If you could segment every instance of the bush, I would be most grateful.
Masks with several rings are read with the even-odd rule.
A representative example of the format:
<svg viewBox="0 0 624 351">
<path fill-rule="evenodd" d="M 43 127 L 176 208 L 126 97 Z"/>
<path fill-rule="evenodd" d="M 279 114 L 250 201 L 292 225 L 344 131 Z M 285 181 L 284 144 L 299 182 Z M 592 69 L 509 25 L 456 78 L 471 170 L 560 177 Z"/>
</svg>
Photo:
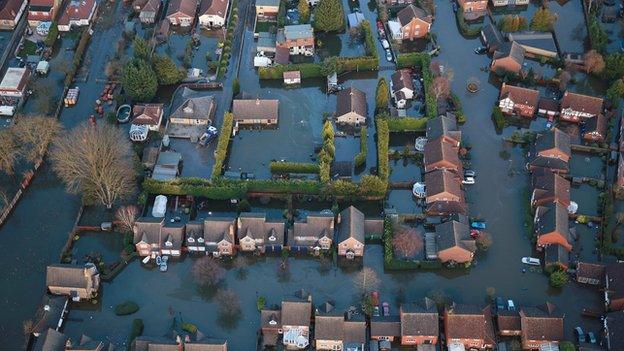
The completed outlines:
<svg viewBox="0 0 624 351">
<path fill-rule="evenodd" d="M 230 112 L 226 112 L 224 115 L 224 119 L 222 124 L 217 146 L 215 152 L 215 163 L 213 167 L 212 174 L 212 178 L 214 179 L 218 178 L 221 174 L 224 162 L 227 156 L 228 147 L 230 142 L 230 137 L 232 133 L 233 123 L 233 114 Z"/>
<path fill-rule="evenodd" d="M 552 287 L 559 288 L 563 287 L 568 281 L 568 277 L 567 273 L 563 270 L 556 270 L 550 274 L 549 282 Z"/>
<path fill-rule="evenodd" d="M 464 37 L 471 38 L 475 38 L 479 35 L 481 30 L 481 26 L 471 26 L 465 21 L 464 16 L 464 10 L 460 7 L 456 13 L 456 19 L 460 32 Z"/>
<path fill-rule="evenodd" d="M 139 307 L 135 302 L 131 301 L 126 301 L 121 303 L 116 306 L 114 311 L 116 315 L 121 316 L 133 314 L 139 310 Z"/>
<path fill-rule="evenodd" d="M 372 57 L 377 57 L 378 55 L 376 46 L 376 42 L 373 35 L 370 22 L 367 19 L 361 22 L 360 26 L 364 34 L 364 44 L 366 55 Z"/>
<path fill-rule="evenodd" d="M 376 117 L 377 137 L 378 168 L 377 172 L 380 178 L 387 181 L 389 174 L 388 150 L 389 148 L 389 134 L 388 119 L 383 116 Z"/>
<path fill-rule="evenodd" d="M 397 57 L 397 68 L 411 68 L 413 67 L 420 68 L 422 72 L 423 84 L 425 96 L 426 113 L 428 119 L 437 117 L 437 102 L 435 97 L 430 88 L 433 83 L 433 75 L 430 69 L 431 57 L 426 53 L 411 53 L 407 54 L 402 54 Z"/>
<path fill-rule="evenodd" d="M 492 117 L 496 130 L 500 133 L 507 125 L 507 121 L 502 112 L 500 108 L 501 107 L 496 106 L 493 108 Z"/>
<path fill-rule="evenodd" d="M 57 39 L 59 34 L 57 22 L 56 21 L 52 23 L 50 27 L 49 32 L 44 41 L 44 44 L 49 47 L 52 47 L 55 43 Z"/>
<path fill-rule="evenodd" d="M 187 322 L 182 322 L 181 325 L 181 329 L 191 334 L 193 334 L 197 333 L 198 329 L 197 326 L 191 323 Z"/>
<path fill-rule="evenodd" d="M 288 71 L 300 71 L 302 79 L 324 77 L 323 63 L 304 63 L 300 64 L 277 65 L 269 67 L 259 67 L 258 72 L 259 78 L 267 80 L 270 79 L 283 79 L 283 72 Z M 378 57 L 339 57 L 337 60 L 339 64 L 337 74 L 352 71 L 366 71 L 377 70 L 379 65 L 379 61 Z"/>
<path fill-rule="evenodd" d="M 388 127 L 390 132 L 403 132 L 422 131 L 426 131 L 427 118 L 398 117 L 400 118 L 388 118 Z"/>
<path fill-rule="evenodd" d="M 319 165 L 314 163 L 306 163 L 288 162 L 274 161 L 270 163 L 270 169 L 271 173 L 300 173 L 319 174 Z"/>
<path fill-rule="evenodd" d="M 259 296 L 257 299 L 257 307 L 258 311 L 260 311 L 264 309 L 266 304 L 266 298 L 263 296 Z"/>
<path fill-rule="evenodd" d="M 126 350 L 130 351 L 134 340 L 136 337 L 141 336 L 144 328 L 144 325 L 142 319 L 134 319 L 132 323 L 130 334 L 129 334 L 126 346 Z"/>
<path fill-rule="evenodd" d="M 361 129 L 360 136 L 360 151 L 354 158 L 354 167 L 359 167 L 365 164 L 367 155 L 367 131 L 366 127 L 362 127 Z"/>
</svg>

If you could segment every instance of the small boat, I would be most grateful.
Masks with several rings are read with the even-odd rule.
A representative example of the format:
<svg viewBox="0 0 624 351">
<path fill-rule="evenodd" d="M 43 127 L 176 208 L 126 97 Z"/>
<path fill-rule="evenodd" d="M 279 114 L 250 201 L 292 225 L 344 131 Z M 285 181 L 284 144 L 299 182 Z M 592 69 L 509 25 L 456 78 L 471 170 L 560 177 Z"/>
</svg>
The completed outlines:
<svg viewBox="0 0 624 351">
<path fill-rule="evenodd" d="M 471 222 L 471 228 L 478 229 L 485 229 L 486 227 L 486 225 L 484 221 L 475 221 Z"/>
<path fill-rule="evenodd" d="M 143 264 L 145 264 L 149 263 L 150 259 L 149 255 L 148 257 L 147 255 L 142 261 Z"/>
<path fill-rule="evenodd" d="M 122 105 L 118 108 L 116 116 L 118 123 L 126 123 L 129 121 L 131 113 L 131 106 L 127 104 L 123 104 L 125 105 Z"/>
<path fill-rule="evenodd" d="M 161 264 L 162 266 L 163 261 L 162 263 L 162 258 L 161 256 L 157 256 L 156 259 L 156 264 L 160 266 Z"/>
<path fill-rule="evenodd" d="M 528 257 L 523 257 L 521 260 L 523 264 L 539 266 L 541 263 L 539 259 L 538 258 Z"/>
<path fill-rule="evenodd" d="M 159 270 L 162 272 L 166 272 L 168 268 L 167 264 L 165 263 L 164 263 L 159 266 Z"/>
</svg>

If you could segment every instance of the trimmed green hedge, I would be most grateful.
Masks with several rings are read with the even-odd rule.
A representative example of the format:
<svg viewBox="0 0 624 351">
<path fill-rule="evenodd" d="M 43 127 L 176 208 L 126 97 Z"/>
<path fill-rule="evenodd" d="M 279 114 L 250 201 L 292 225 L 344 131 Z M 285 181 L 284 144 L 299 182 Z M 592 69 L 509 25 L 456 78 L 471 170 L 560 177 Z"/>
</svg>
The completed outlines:
<svg viewBox="0 0 624 351">
<path fill-rule="evenodd" d="M 228 20 L 226 36 L 223 43 L 222 54 L 220 55 L 216 74 L 218 79 L 222 78 L 225 73 L 227 72 L 227 68 L 229 64 L 229 59 L 231 56 L 231 47 L 233 38 L 233 34 L 235 27 L 238 22 L 238 8 L 237 6 L 238 0 L 232 0 L 232 9 Z"/>
<path fill-rule="evenodd" d="M 387 181 L 389 176 L 389 163 L 388 159 L 389 141 L 389 131 L 388 122 L 387 118 L 381 116 L 376 117 L 377 137 L 378 170 L 377 172 L 380 178 Z"/>
<path fill-rule="evenodd" d="M 364 33 L 364 44 L 366 56 L 371 57 L 377 57 L 378 55 L 376 44 L 376 42 L 373 36 L 370 22 L 367 20 L 363 20 L 360 25 Z"/>
<path fill-rule="evenodd" d="M 217 146 L 215 150 L 215 163 L 213 166 L 212 174 L 212 178 L 215 179 L 219 177 L 222 172 L 223 164 L 227 156 L 228 147 L 230 142 L 230 137 L 232 133 L 233 123 L 233 114 L 230 112 L 226 112 L 224 115 L 224 119 L 222 124 Z"/>
<path fill-rule="evenodd" d="M 283 79 L 283 73 L 287 71 L 300 71 L 302 79 L 324 77 L 323 70 L 323 63 L 303 63 L 301 64 L 297 64 L 277 65 L 269 67 L 259 67 L 258 72 L 259 78 L 267 80 L 272 79 Z M 377 70 L 379 65 L 379 61 L 378 57 L 340 57 L 338 58 L 340 70 L 337 74 L 350 71 L 368 71 Z"/>
<path fill-rule="evenodd" d="M 421 69 L 423 81 L 425 97 L 426 111 L 427 118 L 433 118 L 437 117 L 437 102 L 435 97 L 430 88 L 433 83 L 433 75 L 430 69 L 431 59 L 430 54 L 415 52 L 417 53 L 400 54 L 397 58 L 397 68 L 408 68 L 417 67 Z"/>
<path fill-rule="evenodd" d="M 304 163 L 290 162 L 274 161 L 270 163 L 270 169 L 271 173 L 300 173 L 319 174 L 319 165 L 314 163 Z"/>
<path fill-rule="evenodd" d="M 388 118 L 388 127 L 390 132 L 402 132 L 425 131 L 428 118 L 398 117 L 400 118 Z"/>
<path fill-rule="evenodd" d="M 115 314 L 118 316 L 123 316 L 132 314 L 138 311 L 139 309 L 139 305 L 132 301 L 124 301 L 116 306 L 114 310 Z"/>
<path fill-rule="evenodd" d="M 460 7 L 456 13 L 456 19 L 460 33 L 465 37 L 470 38 L 474 38 L 478 37 L 481 31 L 481 26 L 474 27 L 468 24 L 465 20 L 463 14 L 463 9 Z"/>
<path fill-rule="evenodd" d="M 365 126 L 361 128 L 360 135 L 360 151 L 354 158 L 354 167 L 359 167 L 365 164 L 367 156 L 367 129 Z"/>
</svg>

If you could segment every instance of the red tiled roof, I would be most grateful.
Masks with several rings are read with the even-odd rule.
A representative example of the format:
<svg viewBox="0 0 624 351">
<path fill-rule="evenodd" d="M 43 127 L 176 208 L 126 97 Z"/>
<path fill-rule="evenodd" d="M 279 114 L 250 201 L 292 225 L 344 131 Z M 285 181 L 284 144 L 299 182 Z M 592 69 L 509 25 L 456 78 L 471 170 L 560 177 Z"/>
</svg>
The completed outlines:
<svg viewBox="0 0 624 351">
<path fill-rule="evenodd" d="M 570 108 L 575 111 L 579 111 L 597 115 L 601 113 L 603 102 L 602 98 L 579 94 L 574 93 L 566 91 L 561 101 L 561 110 L 565 109 Z"/>
<path fill-rule="evenodd" d="M 196 0 L 171 0 L 167 12 L 167 17 L 168 17 L 177 13 L 180 13 L 190 17 L 194 17 L 197 9 L 197 4 Z"/>
<path fill-rule="evenodd" d="M 524 88 L 511 85 L 503 84 L 500 93 L 500 99 L 505 99 L 503 98 L 509 97 L 514 103 L 518 103 L 530 106 L 536 107 L 538 102 L 539 94 L 538 90 Z"/>
<path fill-rule="evenodd" d="M 21 7 L 25 1 L 23 0 L 7 0 L 0 2 L 0 20 L 15 20 L 18 13 Z"/>
<path fill-rule="evenodd" d="M 90 17 L 96 4 L 95 0 L 73 0 L 67 4 L 60 19 L 59 19 L 58 23 L 62 25 L 67 25 L 73 20 L 79 20 L 90 19 Z"/>
</svg>

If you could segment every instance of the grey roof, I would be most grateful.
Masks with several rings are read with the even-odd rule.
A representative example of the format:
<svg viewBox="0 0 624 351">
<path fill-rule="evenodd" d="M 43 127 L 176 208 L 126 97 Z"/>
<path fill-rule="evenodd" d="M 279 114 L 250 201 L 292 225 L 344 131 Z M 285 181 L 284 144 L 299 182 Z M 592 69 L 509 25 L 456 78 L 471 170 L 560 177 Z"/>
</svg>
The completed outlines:
<svg viewBox="0 0 624 351">
<path fill-rule="evenodd" d="M 570 155 L 571 151 L 570 136 L 566 133 L 555 127 L 554 129 L 545 133 L 538 135 L 535 144 L 536 152 L 538 152 L 551 149 L 556 148 L 560 150 L 565 154 Z"/>
<path fill-rule="evenodd" d="M 259 51 L 264 50 L 266 50 L 275 51 L 276 47 L 276 37 L 275 35 L 268 32 L 261 32 L 260 34 L 259 32 L 259 37 L 257 43 L 257 47 Z"/>
<path fill-rule="evenodd" d="M 244 212 L 239 215 L 238 221 L 240 225 L 238 228 L 238 234 L 239 239 L 248 236 L 254 239 L 262 239 L 267 243 L 270 236 L 274 236 L 276 240 L 271 242 L 276 245 L 283 245 L 284 241 L 285 222 L 279 221 L 281 222 L 267 221 L 265 213 L 260 213 Z"/>
<path fill-rule="evenodd" d="M 367 106 L 366 97 L 365 93 L 358 89 L 353 87 L 349 87 L 349 88 L 342 90 L 337 93 L 337 99 L 336 116 L 341 116 L 350 112 L 354 112 L 359 115 L 363 117 L 367 117 Z"/>
<path fill-rule="evenodd" d="M 284 26 L 284 35 L 286 40 L 290 40 L 305 39 L 310 38 L 314 36 L 312 26 L 309 24 L 300 24 L 298 25 L 290 25 Z"/>
<path fill-rule="evenodd" d="M 481 32 L 484 43 L 489 49 L 495 50 L 502 45 L 504 40 L 499 30 L 492 22 L 487 25 L 482 27 Z"/>
<path fill-rule="evenodd" d="M 397 314 L 397 316 L 375 316 L 371 317 L 370 328 L 370 332 L 371 336 L 395 336 L 397 337 L 401 335 L 401 323 L 400 318 Z"/>
<path fill-rule="evenodd" d="M 211 217 L 205 219 L 203 223 L 203 236 L 206 242 L 220 242 L 221 240 L 225 240 L 230 243 L 234 244 L 235 239 L 232 232 L 230 234 L 230 226 L 235 226 L 235 218 L 227 218 Z M 187 226 L 187 232 L 188 230 L 188 224 Z"/>
<path fill-rule="evenodd" d="M 562 246 L 557 244 L 553 244 L 547 246 L 544 250 L 544 265 L 557 264 L 562 264 L 568 267 L 569 261 L 569 252 Z"/>
<path fill-rule="evenodd" d="M 283 301 L 281 311 L 282 325 L 289 326 L 309 326 L 310 322 L 312 307 L 311 302 L 307 301 Z"/>
<path fill-rule="evenodd" d="M 538 236 L 551 233 L 556 231 L 562 234 L 569 242 L 569 225 L 568 212 L 566 207 L 558 203 L 551 203 L 543 206 L 539 206 L 536 210 L 536 216 L 537 220 L 535 224 L 535 231 Z"/>
<path fill-rule="evenodd" d="M 139 336 L 133 341 L 134 347 L 134 351 L 179 351 L 179 345 L 171 339 L 160 337 Z"/>
<path fill-rule="evenodd" d="M 476 251 L 476 245 L 474 240 L 470 236 L 470 230 L 468 224 L 453 220 L 451 221 L 445 222 L 436 226 L 435 229 L 437 236 L 437 242 L 439 251 L 457 246 L 469 251 L 474 252 Z"/>
<path fill-rule="evenodd" d="M 70 297 L 66 296 L 62 296 L 47 294 L 45 294 L 33 320 L 34 323 L 32 333 L 42 333 L 49 328 L 57 329 L 60 318 L 61 318 L 66 305 Z"/>
<path fill-rule="evenodd" d="M 158 165 L 178 167 L 180 162 L 182 161 L 182 154 L 177 152 L 169 151 L 162 151 L 158 156 L 156 164 Z"/>
<path fill-rule="evenodd" d="M 291 239 L 289 236 L 289 245 L 313 245 L 321 238 L 325 236 L 333 240 L 334 236 L 334 217 L 333 213 L 319 213 L 315 214 L 309 214 L 305 220 L 294 221 Z"/>
<path fill-rule="evenodd" d="M 417 303 L 410 303 L 402 304 L 400 308 L 401 326 L 401 336 L 437 336 L 439 333 L 439 320 L 438 311 L 435 302 L 429 298 L 425 298 Z"/>
<path fill-rule="evenodd" d="M 263 309 L 261 312 L 261 317 L 260 322 L 261 328 L 265 328 L 268 327 L 273 328 L 277 328 L 281 327 L 281 311 L 279 310 L 271 310 Z M 275 325 L 271 325 L 270 323 L 271 321 L 275 321 Z"/>
<path fill-rule="evenodd" d="M 76 266 L 68 264 L 55 264 L 47 266 L 46 271 L 46 286 L 54 286 L 70 288 L 87 288 L 89 281 L 85 276 L 84 272 L 85 268 L 84 266 Z"/>
<path fill-rule="evenodd" d="M 414 90 L 412 78 L 409 70 L 405 69 L 401 69 L 403 70 L 399 70 L 392 74 L 391 78 L 392 84 L 392 88 L 395 92 L 404 88 L 406 88 L 413 91 Z"/>
<path fill-rule="evenodd" d="M 366 342 L 366 321 L 362 318 L 358 318 L 360 319 L 354 317 L 350 320 L 346 320 L 344 323 L 344 334 L 343 341 L 346 343 L 362 343 Z"/>
<path fill-rule="evenodd" d="M 337 316 L 318 316 L 318 314 L 315 318 L 315 338 L 318 340 L 343 340 L 344 332 L 344 316 L 341 315 Z"/>
<path fill-rule="evenodd" d="M 365 229 L 364 227 L 365 217 L 363 213 L 353 206 L 350 206 L 339 213 L 340 222 L 338 224 L 338 241 L 341 242 L 349 238 L 353 238 L 363 244 L 365 237 Z"/>
<path fill-rule="evenodd" d="M 256 0 L 255 5 L 257 6 L 255 7 L 262 6 L 270 6 L 279 7 L 280 3 L 280 0 Z"/>
<path fill-rule="evenodd" d="M 493 59 L 499 59 L 507 57 L 510 57 L 519 64 L 522 65 L 524 61 L 525 50 L 522 46 L 515 42 L 504 42 L 496 51 L 493 56 Z"/>
<path fill-rule="evenodd" d="M 251 99 L 245 100 L 237 99 L 233 101 L 232 111 L 235 120 L 260 119 L 273 119 L 277 120 L 279 116 L 279 100 L 273 99 Z"/>
<path fill-rule="evenodd" d="M 216 103 L 213 95 L 207 95 L 199 96 L 202 94 L 185 87 L 182 94 L 182 102 L 174 106 L 176 106 L 169 118 L 189 119 L 212 120 L 216 109 Z"/>
<path fill-rule="evenodd" d="M 61 333 L 55 330 L 50 328 L 37 338 L 33 351 L 65 351 L 65 348 L 68 337 Z"/>
<path fill-rule="evenodd" d="M 553 36 L 551 32 L 522 31 L 524 32 L 513 33 L 509 33 L 508 37 L 510 41 L 514 41 L 521 45 L 526 49 L 534 48 L 538 49 L 552 52 L 558 55 L 558 50 Z"/>
<path fill-rule="evenodd" d="M 624 350 L 624 311 L 614 311 L 606 314 L 606 324 L 608 328 L 608 333 L 606 336 L 608 348 L 610 350 Z"/>
<path fill-rule="evenodd" d="M 457 125 L 456 120 L 446 116 L 441 115 L 437 117 L 427 120 L 426 135 L 429 140 L 434 140 L 439 138 L 443 136 L 447 136 L 457 141 L 461 141 L 461 131 L 459 131 Z"/>
</svg>

